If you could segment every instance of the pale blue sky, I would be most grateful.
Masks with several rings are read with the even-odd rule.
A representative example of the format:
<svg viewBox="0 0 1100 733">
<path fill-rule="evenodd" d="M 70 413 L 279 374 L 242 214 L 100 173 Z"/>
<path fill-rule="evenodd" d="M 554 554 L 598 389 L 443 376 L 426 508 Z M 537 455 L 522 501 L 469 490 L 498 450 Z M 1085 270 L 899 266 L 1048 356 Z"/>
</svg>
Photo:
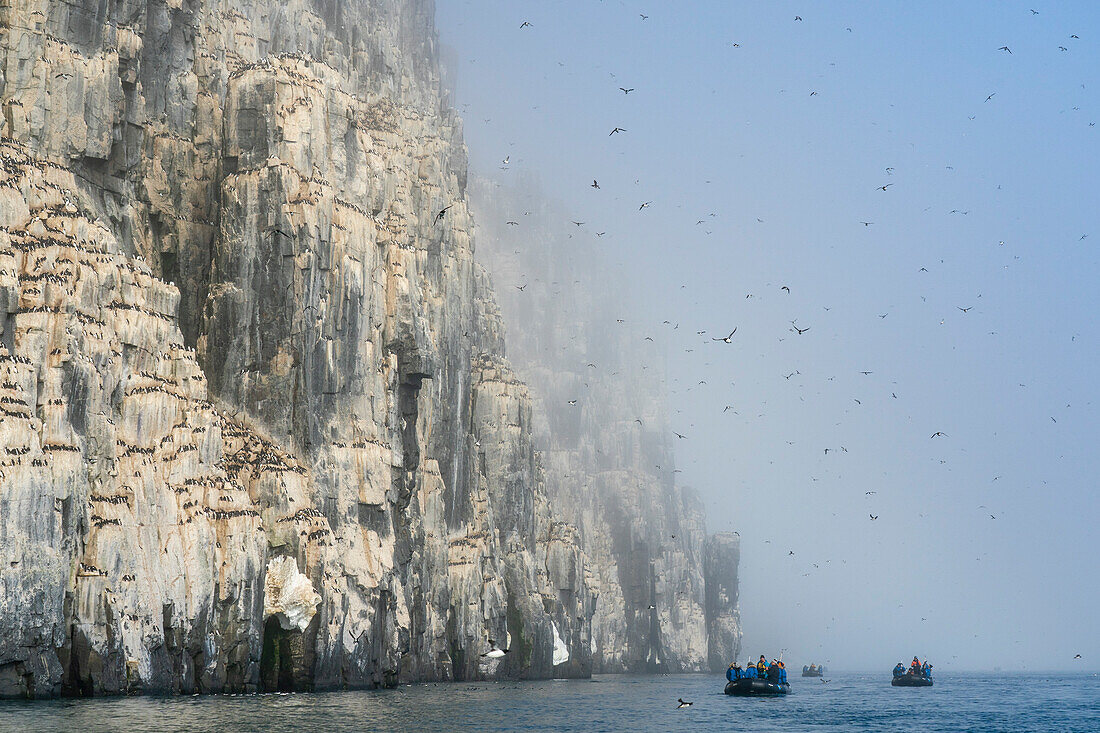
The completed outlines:
<svg viewBox="0 0 1100 733">
<path fill-rule="evenodd" d="M 1100 324 L 1096 318 L 1100 289 L 1100 114 L 1100 5 L 1088 2 L 856 3 L 437 0 L 440 40 L 447 48 L 474 172 L 505 181 L 518 170 L 532 172 L 616 265 L 606 276 L 623 280 L 643 305 L 624 316 L 656 330 L 666 318 L 682 326 L 666 335 L 674 429 L 689 436 L 676 444 L 681 481 L 699 489 L 708 505 L 710 530 L 737 529 L 742 535 L 742 607 L 747 654 L 786 652 L 795 662 L 824 661 L 839 668 L 886 668 L 919 652 L 941 668 L 1100 668 L 1100 580 L 1097 563 Z M 733 345 L 708 342 L 738 326 Z"/>
</svg>

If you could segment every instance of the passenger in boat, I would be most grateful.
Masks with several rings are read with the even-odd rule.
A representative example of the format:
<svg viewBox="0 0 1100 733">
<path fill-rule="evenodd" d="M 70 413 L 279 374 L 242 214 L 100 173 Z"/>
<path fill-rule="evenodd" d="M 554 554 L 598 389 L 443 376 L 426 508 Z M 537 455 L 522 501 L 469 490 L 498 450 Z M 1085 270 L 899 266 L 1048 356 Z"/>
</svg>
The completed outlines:
<svg viewBox="0 0 1100 733">
<path fill-rule="evenodd" d="M 926 659 L 921 668 L 921 672 L 922 676 L 926 678 L 930 678 L 933 665 L 931 665 Z"/>
<path fill-rule="evenodd" d="M 777 663 L 779 670 L 779 684 L 787 684 L 787 675 L 784 663 L 780 659 Z"/>
<path fill-rule="evenodd" d="M 921 665 L 917 656 L 914 656 L 909 668 L 909 674 L 916 676 L 920 676 Z"/>
<path fill-rule="evenodd" d="M 743 679 L 757 679 L 757 668 L 750 661 L 747 665 L 743 672 Z"/>
<path fill-rule="evenodd" d="M 893 677 L 899 677 L 905 673 L 905 669 L 902 663 L 899 661 L 893 670 Z"/>
<path fill-rule="evenodd" d="M 735 681 L 741 679 L 742 671 L 738 663 L 736 661 L 731 664 L 727 670 L 726 675 L 728 681 Z"/>
<path fill-rule="evenodd" d="M 768 667 L 765 655 L 761 655 L 757 663 L 757 671 L 758 677 L 762 678 L 762 679 L 766 678 Z"/>
</svg>

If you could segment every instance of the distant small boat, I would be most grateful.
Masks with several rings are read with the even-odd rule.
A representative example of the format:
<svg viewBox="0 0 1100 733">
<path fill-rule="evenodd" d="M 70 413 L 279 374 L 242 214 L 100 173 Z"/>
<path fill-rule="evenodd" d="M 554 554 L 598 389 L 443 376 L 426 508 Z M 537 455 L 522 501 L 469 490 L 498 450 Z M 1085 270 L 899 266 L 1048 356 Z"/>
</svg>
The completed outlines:
<svg viewBox="0 0 1100 733">
<path fill-rule="evenodd" d="M 901 675 L 895 675 L 891 681 L 892 686 L 913 687 L 922 687 L 933 686 L 933 681 L 931 677 L 906 673 Z"/>
<path fill-rule="evenodd" d="M 811 664 L 811 665 L 803 667 L 802 673 L 802 677 L 823 677 L 824 667 Z"/>
<path fill-rule="evenodd" d="M 772 696 L 789 694 L 791 688 L 789 683 L 775 683 L 756 678 L 748 679 L 744 678 L 728 682 L 724 689 L 725 695 L 740 696 Z"/>
</svg>

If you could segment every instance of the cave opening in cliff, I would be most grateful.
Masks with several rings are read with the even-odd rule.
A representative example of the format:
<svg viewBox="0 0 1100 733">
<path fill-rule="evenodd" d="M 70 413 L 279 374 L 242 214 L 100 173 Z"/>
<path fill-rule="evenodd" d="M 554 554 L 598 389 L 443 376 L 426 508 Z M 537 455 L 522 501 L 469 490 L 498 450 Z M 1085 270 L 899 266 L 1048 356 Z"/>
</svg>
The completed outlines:
<svg viewBox="0 0 1100 733">
<path fill-rule="evenodd" d="M 296 629 L 289 630 L 283 629 L 277 618 L 273 616 L 267 619 L 264 628 L 260 668 L 260 692 L 289 692 L 300 691 L 296 685 L 295 672 L 295 649 L 300 652 L 302 633 Z"/>
</svg>

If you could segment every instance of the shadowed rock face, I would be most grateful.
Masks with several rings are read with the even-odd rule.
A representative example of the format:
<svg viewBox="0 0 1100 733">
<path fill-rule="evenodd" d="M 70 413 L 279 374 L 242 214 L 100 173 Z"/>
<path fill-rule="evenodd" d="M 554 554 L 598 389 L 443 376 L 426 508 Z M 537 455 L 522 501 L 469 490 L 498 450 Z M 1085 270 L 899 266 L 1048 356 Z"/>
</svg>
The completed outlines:
<svg viewBox="0 0 1100 733">
<path fill-rule="evenodd" d="M 708 538 L 705 545 L 704 572 L 706 580 L 706 603 L 709 668 L 715 672 L 722 672 L 739 656 L 741 643 L 741 629 L 738 596 L 739 535 L 723 531 Z"/>
<path fill-rule="evenodd" d="M 460 123 L 439 92 L 431 2 L 372 1 L 16 2 L 0 10 L 0 410 L 0 696 L 163 691 L 200 692 L 376 686 L 403 680 L 584 675 L 592 670 L 590 623 L 597 602 L 576 530 L 553 515 L 544 490 L 544 469 L 531 443 L 531 400 L 503 357 L 503 331 L 487 278 L 473 259 Z M 267 569 L 277 565 L 295 580 L 294 622 L 264 595 Z M 512 651 L 501 659 L 483 658 L 491 639 Z"/>
</svg>

